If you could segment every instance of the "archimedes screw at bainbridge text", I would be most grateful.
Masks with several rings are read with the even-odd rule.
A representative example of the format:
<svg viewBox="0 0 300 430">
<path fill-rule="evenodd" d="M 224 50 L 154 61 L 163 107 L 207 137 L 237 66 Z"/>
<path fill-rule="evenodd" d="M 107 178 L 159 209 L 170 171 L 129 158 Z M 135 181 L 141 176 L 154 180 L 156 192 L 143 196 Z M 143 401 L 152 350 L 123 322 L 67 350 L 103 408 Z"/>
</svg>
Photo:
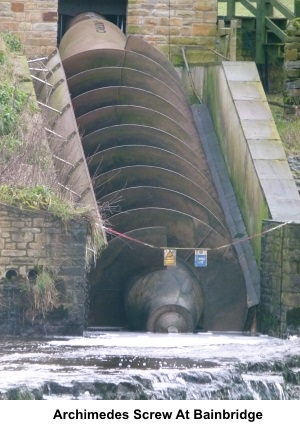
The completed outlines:
<svg viewBox="0 0 300 430">
<path fill-rule="evenodd" d="M 254 422 L 263 418 L 263 413 L 246 409 L 237 409 L 233 411 L 229 411 L 223 408 L 219 410 L 212 409 L 208 410 L 200 409 L 179 409 L 176 411 L 144 411 L 140 409 L 135 409 L 131 412 L 121 411 L 123 412 L 117 411 L 113 409 L 109 411 L 90 411 L 86 409 L 81 410 L 77 409 L 73 411 L 63 411 L 57 408 L 52 419 L 57 420 L 126 420 L 130 419 L 141 420 L 208 420 L 241 420 L 250 422 Z"/>
</svg>

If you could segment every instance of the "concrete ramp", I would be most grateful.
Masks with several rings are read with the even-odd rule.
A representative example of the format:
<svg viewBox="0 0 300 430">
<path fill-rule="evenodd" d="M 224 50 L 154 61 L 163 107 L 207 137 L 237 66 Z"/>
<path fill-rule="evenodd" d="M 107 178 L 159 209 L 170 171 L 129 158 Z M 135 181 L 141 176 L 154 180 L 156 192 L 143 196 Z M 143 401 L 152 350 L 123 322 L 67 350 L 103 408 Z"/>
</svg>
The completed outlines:
<svg viewBox="0 0 300 430">
<path fill-rule="evenodd" d="M 262 223 L 264 219 L 272 219 L 280 222 L 293 221 L 299 221 L 300 215 L 300 198 L 286 158 L 284 150 L 254 62 L 224 62 L 220 64 L 207 66 L 203 86 L 203 99 L 209 107 L 220 146 L 234 190 L 249 236 L 255 236 L 251 241 L 257 261 L 260 262 L 261 250 L 261 239 Z"/>
<path fill-rule="evenodd" d="M 256 67 L 254 63 L 240 63 L 224 62 L 223 67 L 230 91 L 234 102 L 256 171 L 266 198 L 270 213 L 272 219 L 281 221 L 300 220 L 300 201 L 299 194 L 285 155 L 281 140 L 264 92 L 263 93 L 259 76 Z"/>
</svg>

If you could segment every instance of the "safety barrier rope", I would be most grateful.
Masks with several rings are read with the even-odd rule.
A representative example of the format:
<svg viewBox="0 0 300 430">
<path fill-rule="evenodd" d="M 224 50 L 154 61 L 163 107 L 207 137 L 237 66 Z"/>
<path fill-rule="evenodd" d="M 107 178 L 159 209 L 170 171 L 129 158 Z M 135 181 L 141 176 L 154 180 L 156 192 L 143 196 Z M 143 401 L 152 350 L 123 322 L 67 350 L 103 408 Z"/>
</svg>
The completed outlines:
<svg viewBox="0 0 300 430">
<path fill-rule="evenodd" d="M 198 248 L 190 247 L 192 248 L 174 247 L 164 247 L 152 245 L 148 243 L 139 240 L 117 231 L 108 227 L 104 226 L 104 230 L 114 235 L 128 240 L 153 249 L 159 249 L 163 250 L 171 248 L 175 250 L 195 250 L 195 251 L 199 250 L 214 251 L 218 250 L 238 244 L 245 241 L 250 240 L 256 237 L 262 236 L 270 232 L 283 227 L 288 224 L 292 224 L 292 221 L 287 221 L 285 222 L 256 234 L 239 239 L 228 244 L 226 244 L 216 248 Z"/>
</svg>

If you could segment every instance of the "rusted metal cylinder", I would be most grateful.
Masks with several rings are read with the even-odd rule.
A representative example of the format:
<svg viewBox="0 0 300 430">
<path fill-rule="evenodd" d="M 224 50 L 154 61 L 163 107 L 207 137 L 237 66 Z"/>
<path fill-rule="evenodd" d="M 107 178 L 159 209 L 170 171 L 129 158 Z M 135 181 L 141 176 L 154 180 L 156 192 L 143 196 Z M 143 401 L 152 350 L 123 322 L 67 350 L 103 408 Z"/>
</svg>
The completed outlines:
<svg viewBox="0 0 300 430">
<path fill-rule="evenodd" d="M 130 281 L 125 299 L 125 307 L 129 322 L 133 328 L 150 332 L 172 333 L 177 332 L 193 332 L 200 320 L 203 310 L 203 294 L 199 284 L 193 273 L 190 272 L 186 266 L 177 262 L 176 267 L 170 267 L 166 269 L 151 272 L 144 275 L 138 276 Z"/>
</svg>

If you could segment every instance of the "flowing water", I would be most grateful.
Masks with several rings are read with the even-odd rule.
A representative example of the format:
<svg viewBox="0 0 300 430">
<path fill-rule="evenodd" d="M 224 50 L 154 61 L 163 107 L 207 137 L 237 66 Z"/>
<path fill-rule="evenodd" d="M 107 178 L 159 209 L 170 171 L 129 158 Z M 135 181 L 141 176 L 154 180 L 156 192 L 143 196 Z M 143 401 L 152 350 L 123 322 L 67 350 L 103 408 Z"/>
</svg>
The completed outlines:
<svg viewBox="0 0 300 430">
<path fill-rule="evenodd" d="M 293 337 L 283 340 L 261 335 L 254 336 L 231 333 L 163 334 L 94 331 L 85 333 L 83 337 L 62 337 L 37 340 L 25 340 L 20 338 L 0 340 L 0 399 L 7 399 L 132 399 L 172 399 L 176 400 L 219 399 L 235 399 L 239 400 L 258 399 L 300 399 L 300 337 Z"/>
</svg>

